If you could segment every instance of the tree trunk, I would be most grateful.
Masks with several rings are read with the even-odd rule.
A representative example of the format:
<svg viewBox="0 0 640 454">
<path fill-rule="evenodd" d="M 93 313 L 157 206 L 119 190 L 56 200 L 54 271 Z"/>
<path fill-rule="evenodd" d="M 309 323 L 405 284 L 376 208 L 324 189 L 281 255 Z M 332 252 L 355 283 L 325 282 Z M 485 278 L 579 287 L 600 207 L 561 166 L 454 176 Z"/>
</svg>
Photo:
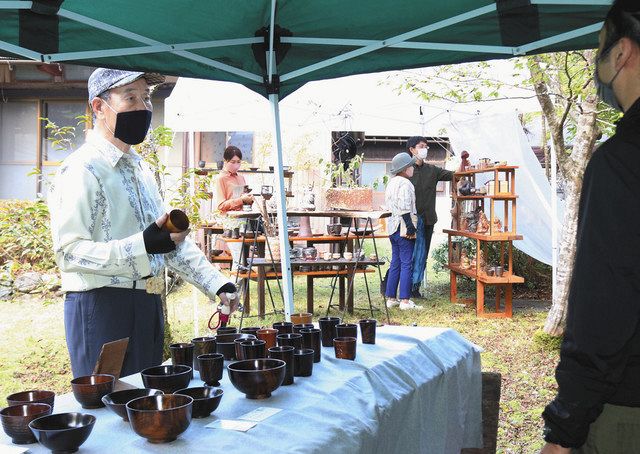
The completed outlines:
<svg viewBox="0 0 640 454">
<path fill-rule="evenodd" d="M 593 153 L 598 130 L 596 123 L 596 111 L 597 97 L 590 96 L 581 104 L 582 112 L 578 120 L 576 135 L 572 152 L 562 169 L 567 183 L 565 190 L 565 211 L 562 232 L 559 247 L 558 264 L 563 264 L 556 269 L 556 287 L 551 308 L 544 327 L 544 333 L 555 336 L 562 336 L 565 327 L 568 297 L 575 256 L 578 212 L 584 173 L 587 164 Z"/>
</svg>

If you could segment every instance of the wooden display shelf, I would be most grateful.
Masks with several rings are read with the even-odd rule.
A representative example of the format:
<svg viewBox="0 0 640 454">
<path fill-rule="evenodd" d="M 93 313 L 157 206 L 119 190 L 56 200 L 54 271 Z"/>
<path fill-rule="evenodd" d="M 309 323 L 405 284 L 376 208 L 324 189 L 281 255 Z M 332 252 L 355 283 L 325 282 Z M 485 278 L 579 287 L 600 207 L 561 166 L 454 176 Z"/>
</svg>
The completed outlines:
<svg viewBox="0 0 640 454">
<path fill-rule="evenodd" d="M 456 175 L 469 175 L 481 173 L 485 173 L 499 171 L 512 171 L 519 168 L 519 166 L 512 166 L 506 165 L 508 166 L 493 166 L 482 169 L 475 169 L 455 172 Z"/>
<path fill-rule="evenodd" d="M 353 274 L 372 273 L 376 270 L 368 268 L 366 269 L 358 269 L 354 270 L 350 269 L 339 270 L 335 270 L 297 271 L 295 270 L 291 272 L 295 276 L 329 277 L 338 276 L 347 276 Z M 240 272 L 236 271 L 231 273 L 233 275 L 237 275 L 241 278 L 249 278 L 254 280 L 259 278 L 259 273 L 255 271 L 252 271 L 250 277 L 248 272 Z M 271 271 L 264 273 L 264 278 L 269 279 L 281 278 L 283 273 Z"/>
<path fill-rule="evenodd" d="M 444 266 L 451 271 L 480 281 L 486 284 L 509 284 L 524 283 L 524 278 L 519 276 L 505 274 L 501 277 L 493 276 L 489 276 L 485 274 L 477 274 L 475 268 L 463 269 L 454 264 L 449 264 Z"/>
<path fill-rule="evenodd" d="M 499 193 L 495 195 L 483 194 L 485 195 L 463 196 L 456 196 L 456 200 L 478 200 L 483 199 L 506 200 L 513 200 L 518 198 L 519 196 L 508 193 Z"/>
<path fill-rule="evenodd" d="M 371 238 L 374 236 L 369 233 L 365 235 L 354 235 L 350 234 L 349 237 L 343 236 L 315 235 L 310 237 L 290 236 L 288 238 L 289 242 L 294 242 L 303 241 L 317 243 L 328 242 L 336 242 L 367 238 Z M 221 237 L 221 239 L 228 243 L 234 243 L 243 242 L 242 238 L 236 239 Z M 266 238 L 262 235 L 259 235 L 256 241 L 258 243 L 264 243 Z M 248 245 L 254 242 L 254 237 L 247 237 L 244 242 Z M 390 236 L 386 234 L 382 234 L 378 235 L 375 235 L 375 238 L 387 238 Z"/>
<path fill-rule="evenodd" d="M 511 233 L 509 232 L 491 235 L 485 234 L 481 234 L 472 232 L 447 229 L 443 229 L 443 232 L 450 235 L 455 236 L 467 237 L 470 238 L 483 241 L 509 241 L 522 240 L 524 236 L 517 234 Z"/>
</svg>

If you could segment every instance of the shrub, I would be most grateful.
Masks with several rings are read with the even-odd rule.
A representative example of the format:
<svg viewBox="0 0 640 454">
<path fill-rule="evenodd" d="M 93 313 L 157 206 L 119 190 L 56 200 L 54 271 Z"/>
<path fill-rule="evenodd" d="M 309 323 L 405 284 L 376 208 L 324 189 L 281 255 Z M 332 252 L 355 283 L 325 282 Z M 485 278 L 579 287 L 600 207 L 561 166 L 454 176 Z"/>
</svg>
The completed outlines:
<svg viewBox="0 0 640 454">
<path fill-rule="evenodd" d="M 56 268 L 49 225 L 49 212 L 46 203 L 42 200 L 33 201 L 11 200 L 1 200 L 0 205 L 0 261 L 0 266 L 10 262 L 20 268 L 44 271 Z"/>
</svg>

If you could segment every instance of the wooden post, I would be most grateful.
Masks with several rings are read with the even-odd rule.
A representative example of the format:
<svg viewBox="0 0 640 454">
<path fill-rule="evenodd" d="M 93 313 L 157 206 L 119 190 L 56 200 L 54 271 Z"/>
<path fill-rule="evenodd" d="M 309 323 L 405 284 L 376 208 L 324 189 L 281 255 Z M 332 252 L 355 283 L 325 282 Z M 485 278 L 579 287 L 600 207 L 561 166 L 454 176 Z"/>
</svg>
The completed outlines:
<svg viewBox="0 0 640 454">
<path fill-rule="evenodd" d="M 484 296 L 485 284 L 479 280 L 476 280 L 476 312 L 478 316 L 482 316 L 484 313 Z"/>
<path fill-rule="evenodd" d="M 307 276 L 307 312 L 312 313 L 313 315 L 314 305 L 314 301 L 313 280 L 313 276 Z"/>
<path fill-rule="evenodd" d="M 455 272 L 454 271 L 450 271 L 450 302 L 452 303 L 456 303 L 457 301 L 457 276 Z"/>
</svg>

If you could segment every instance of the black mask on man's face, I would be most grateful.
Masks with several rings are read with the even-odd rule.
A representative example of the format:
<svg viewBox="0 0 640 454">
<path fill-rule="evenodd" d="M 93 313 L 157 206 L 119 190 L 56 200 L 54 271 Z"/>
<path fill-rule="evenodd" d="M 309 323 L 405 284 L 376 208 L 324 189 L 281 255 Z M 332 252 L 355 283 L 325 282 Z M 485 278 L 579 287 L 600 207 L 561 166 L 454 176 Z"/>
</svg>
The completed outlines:
<svg viewBox="0 0 640 454">
<path fill-rule="evenodd" d="M 117 113 L 115 129 L 113 133 L 115 137 L 130 145 L 136 145 L 143 142 L 149 129 L 152 117 L 152 112 L 149 110 L 141 110 L 129 111 Z"/>
</svg>

